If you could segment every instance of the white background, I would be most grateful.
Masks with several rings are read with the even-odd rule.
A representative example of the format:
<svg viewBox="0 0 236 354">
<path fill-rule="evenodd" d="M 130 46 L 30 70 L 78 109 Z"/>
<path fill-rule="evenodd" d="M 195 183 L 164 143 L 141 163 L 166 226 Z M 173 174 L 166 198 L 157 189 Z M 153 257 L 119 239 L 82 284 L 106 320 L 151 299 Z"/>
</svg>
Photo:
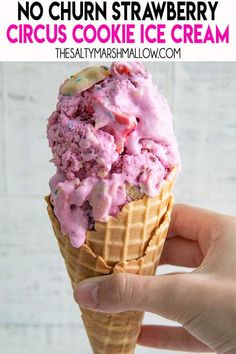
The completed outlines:
<svg viewBox="0 0 236 354">
<path fill-rule="evenodd" d="M 54 166 L 48 162 L 51 156 L 45 134 L 47 118 L 55 107 L 58 87 L 63 79 L 88 64 L 30 63 L 0 63 L 0 258 L 0 352 L 4 354 L 92 354 L 80 320 L 79 311 L 72 298 L 70 283 L 47 217 L 46 208 L 43 196 L 49 192 L 48 181 L 55 170 Z M 167 97 L 175 117 L 174 122 L 182 158 L 183 170 L 177 181 L 175 192 L 177 202 L 185 202 L 222 212 L 236 215 L 236 63 L 201 63 L 155 64 L 147 63 L 146 66 L 151 72 L 160 89 Z M 148 315 L 145 321 L 149 323 L 168 323 L 153 315 Z M 136 354 L 163 353 L 138 347 Z M 169 266 L 162 271 L 170 271 Z"/>
<path fill-rule="evenodd" d="M 70 35 L 72 27 L 79 23 L 82 24 L 90 24 L 91 20 L 85 23 L 73 21 L 65 23 L 68 28 L 68 41 L 64 44 L 36 44 L 13 44 L 9 43 L 6 36 L 6 32 L 9 25 L 13 24 L 19 24 L 30 23 L 33 25 L 50 23 L 52 25 L 61 23 L 50 20 L 48 13 L 49 4 L 53 1 L 43 0 L 40 1 L 44 8 L 44 17 L 38 21 L 29 21 L 24 18 L 18 23 L 17 18 L 17 0 L 12 0 L 8 1 L 0 0 L 0 61 L 56 61 L 56 47 L 82 47 L 72 40 Z M 236 2 L 231 0 L 220 0 L 216 10 L 216 21 L 204 21 L 200 22 L 188 21 L 180 21 L 179 24 L 187 23 L 193 25 L 197 23 L 201 23 L 205 29 L 209 23 L 213 30 L 217 24 L 223 34 L 226 25 L 230 25 L 230 44 L 184 44 L 181 46 L 170 41 L 169 31 L 167 31 L 167 41 L 166 45 L 159 44 L 151 45 L 152 48 L 169 47 L 182 47 L 182 61 L 236 61 L 236 23 L 235 19 L 236 7 Z M 96 24 L 105 24 L 110 25 L 112 21 L 111 13 L 111 5 L 112 1 L 107 0 L 109 16 L 107 21 L 102 20 Z M 145 20 L 145 25 L 151 23 L 155 24 L 162 23 L 166 23 L 167 27 L 171 28 L 178 22 L 174 21 L 165 22 L 157 21 L 152 22 Z M 111 44 L 101 44 L 97 41 L 92 45 L 84 44 L 85 47 L 90 47 L 102 48 L 111 46 Z M 147 0 L 143 0 L 138 2 L 145 8 Z M 135 45 L 131 45 L 135 48 L 142 47 L 137 40 Z M 127 47 L 127 44 L 120 44 L 119 47 Z M 26 1 L 23 0 L 19 2 L 24 6 Z M 122 23 L 122 19 L 119 20 L 112 23 Z M 209 11 L 206 16 L 210 20 Z M 140 22 L 136 22 L 136 26 L 140 26 Z M 104 0 L 97 0 L 98 3 Z M 176 57 L 175 60 L 181 60 Z M 177 0 L 172 1 L 177 3 Z"/>
</svg>

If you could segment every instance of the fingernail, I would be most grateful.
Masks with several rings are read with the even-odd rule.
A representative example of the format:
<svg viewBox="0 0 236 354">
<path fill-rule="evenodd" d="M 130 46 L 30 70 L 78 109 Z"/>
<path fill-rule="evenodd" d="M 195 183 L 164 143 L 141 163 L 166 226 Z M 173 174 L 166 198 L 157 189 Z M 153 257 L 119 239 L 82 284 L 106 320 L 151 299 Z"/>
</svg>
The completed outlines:
<svg viewBox="0 0 236 354">
<path fill-rule="evenodd" d="M 98 289 L 99 287 L 97 283 L 93 282 L 87 282 L 87 281 L 80 284 L 79 284 L 75 292 L 75 294 L 74 296 L 77 303 L 83 307 L 94 308 L 98 305 Z"/>
</svg>

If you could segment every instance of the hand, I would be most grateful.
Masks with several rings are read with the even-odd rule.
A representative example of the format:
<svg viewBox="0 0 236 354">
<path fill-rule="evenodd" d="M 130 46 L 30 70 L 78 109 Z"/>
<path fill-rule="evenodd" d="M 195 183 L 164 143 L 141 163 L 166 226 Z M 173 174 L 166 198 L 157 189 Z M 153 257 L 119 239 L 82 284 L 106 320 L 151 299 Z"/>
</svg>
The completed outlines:
<svg viewBox="0 0 236 354">
<path fill-rule="evenodd" d="M 182 327 L 154 326 L 143 326 L 139 338 L 139 344 L 152 347 L 175 350 L 209 352 L 213 351 L 226 354 L 236 353 L 236 218 L 218 214 L 208 211 L 183 205 L 176 205 L 173 211 L 171 224 L 163 252 L 161 263 L 196 268 L 195 270 L 189 273 L 181 273 L 158 276 L 146 276 L 126 274 L 117 274 L 89 279 L 85 280 L 78 285 L 74 295 L 76 300 L 81 306 L 104 312 L 118 312 L 130 310 L 149 311 L 179 323 Z"/>
</svg>

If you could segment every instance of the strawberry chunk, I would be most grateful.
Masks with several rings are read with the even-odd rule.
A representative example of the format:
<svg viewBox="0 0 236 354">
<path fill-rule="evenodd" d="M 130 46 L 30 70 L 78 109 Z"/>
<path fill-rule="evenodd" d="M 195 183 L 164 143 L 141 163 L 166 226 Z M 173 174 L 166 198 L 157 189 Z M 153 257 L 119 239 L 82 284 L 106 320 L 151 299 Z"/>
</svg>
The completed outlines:
<svg viewBox="0 0 236 354">
<path fill-rule="evenodd" d="M 117 65 L 116 69 L 119 74 L 126 74 L 130 76 L 131 74 L 131 70 L 126 66 L 122 64 L 118 64 L 120 65 Z"/>
<path fill-rule="evenodd" d="M 117 154 L 121 154 L 123 152 L 124 148 L 124 147 L 123 143 L 120 143 L 116 144 L 116 151 L 119 153 Z"/>
<path fill-rule="evenodd" d="M 93 115 L 94 113 L 94 108 L 92 104 L 93 103 L 89 103 L 86 107 L 86 111 L 88 115 Z"/>
<path fill-rule="evenodd" d="M 115 114 L 115 118 L 118 123 L 125 125 L 130 125 L 131 122 L 129 117 L 127 115 L 123 115 L 119 113 L 115 113 L 114 116 Z"/>
</svg>

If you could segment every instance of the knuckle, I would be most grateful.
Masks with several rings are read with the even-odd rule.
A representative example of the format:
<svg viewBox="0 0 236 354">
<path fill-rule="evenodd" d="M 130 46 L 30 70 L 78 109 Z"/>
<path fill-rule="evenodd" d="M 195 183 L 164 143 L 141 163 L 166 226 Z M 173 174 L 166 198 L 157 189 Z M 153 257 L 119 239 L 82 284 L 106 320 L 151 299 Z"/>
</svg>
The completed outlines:
<svg viewBox="0 0 236 354">
<path fill-rule="evenodd" d="M 129 279 L 129 278 L 128 274 L 124 273 L 119 273 L 121 274 L 115 274 L 112 276 L 112 280 L 110 285 L 111 287 L 110 291 L 111 290 L 109 294 L 107 294 L 109 298 L 109 303 L 116 306 L 117 307 L 119 307 L 119 305 L 128 305 L 130 302 L 131 297 L 132 299 L 133 288 L 132 283 Z"/>
<path fill-rule="evenodd" d="M 120 274 L 115 274 L 114 277 L 114 290 L 113 294 L 114 296 L 114 300 L 118 303 L 120 303 L 126 300 L 128 285 L 127 273 L 122 273 Z"/>
<path fill-rule="evenodd" d="M 136 275 L 124 273 L 118 273 L 109 276 L 105 281 L 100 284 L 98 294 L 98 308 L 106 312 L 120 312 L 125 311 L 136 310 L 144 306 L 145 288 L 144 290 L 142 278 L 138 280 Z"/>
</svg>

